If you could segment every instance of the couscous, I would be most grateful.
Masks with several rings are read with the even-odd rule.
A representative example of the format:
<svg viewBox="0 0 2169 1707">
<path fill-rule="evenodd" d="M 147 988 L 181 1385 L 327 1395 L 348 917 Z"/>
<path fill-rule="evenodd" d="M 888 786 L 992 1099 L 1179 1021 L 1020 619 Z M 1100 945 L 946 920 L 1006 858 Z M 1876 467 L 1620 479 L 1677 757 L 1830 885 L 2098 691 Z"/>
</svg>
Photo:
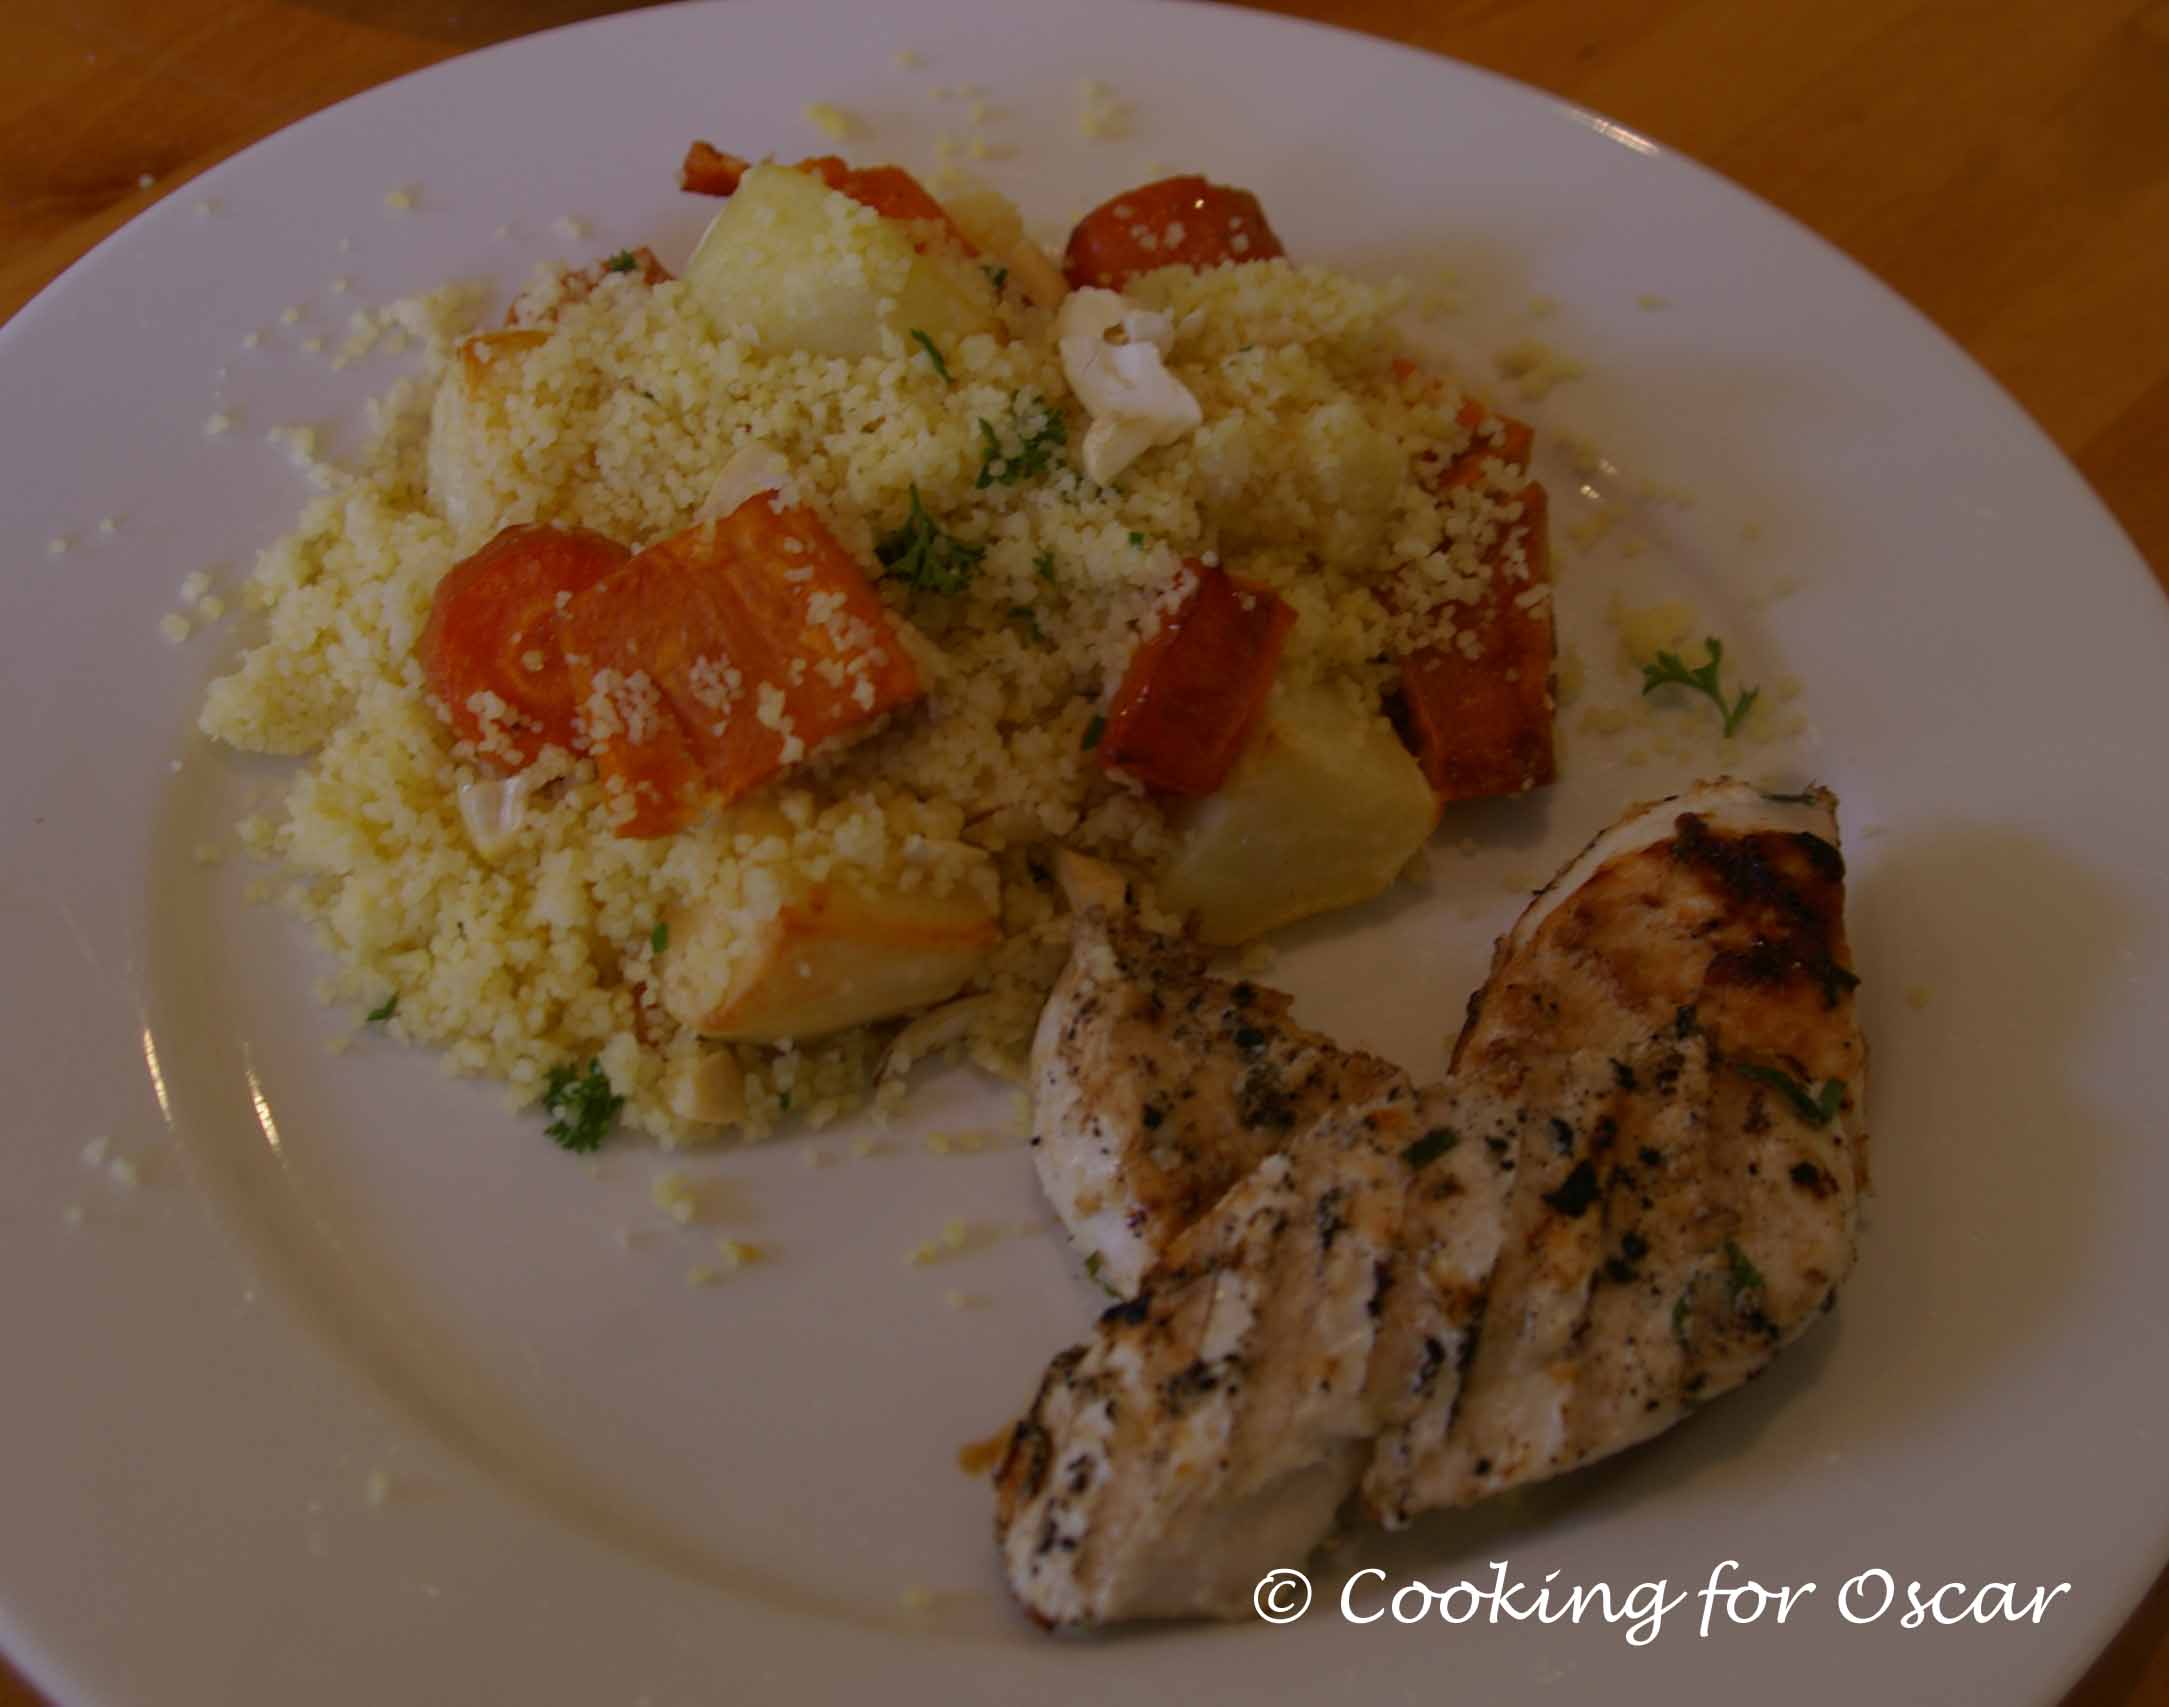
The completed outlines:
<svg viewBox="0 0 2169 1707">
<path fill-rule="evenodd" d="M 431 361 L 380 406 L 381 442 L 258 562 L 247 596 L 266 633 L 209 693 L 201 726 L 234 747 L 301 758 L 280 810 L 245 822 L 243 842 L 295 870 L 299 902 L 336 958 L 335 992 L 390 1030 L 551 1105 L 553 1136 L 584 1145 L 619 1117 L 669 1143 L 752 1134 L 894 1098 L 913 1063 L 946 1049 L 1014 1075 L 1067 943 L 1061 858 L 1111 866 L 1148 913 L 1224 944 L 1378 891 L 1421 849 L 1446 801 L 1549 780 L 1552 652 L 1541 489 L 1526 485 L 1527 433 L 1409 359 L 1392 326 L 1398 293 L 1283 257 L 1254 199 L 1185 178 L 1127 193 L 1090 216 L 1061 266 L 1024 239 L 1015 210 L 983 191 L 936 203 L 899 171 L 742 164 L 709 150 L 731 196 L 681 279 L 644 251 L 537 278 L 499 329 L 472 332 L 477 296 L 451 287 L 398 313 Z"/>
</svg>

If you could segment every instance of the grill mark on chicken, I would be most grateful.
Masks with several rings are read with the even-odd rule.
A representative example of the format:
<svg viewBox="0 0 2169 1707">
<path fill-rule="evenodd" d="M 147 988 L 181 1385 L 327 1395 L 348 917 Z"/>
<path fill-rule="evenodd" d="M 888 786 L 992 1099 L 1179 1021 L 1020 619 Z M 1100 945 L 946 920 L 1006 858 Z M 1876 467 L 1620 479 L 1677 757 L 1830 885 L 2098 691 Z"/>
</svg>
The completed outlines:
<svg viewBox="0 0 2169 1707">
<path fill-rule="evenodd" d="M 1711 784 L 1622 820 L 1541 893 L 1495 952 L 1491 976 L 1469 1003 L 1448 1081 L 1419 1093 L 1386 1068 L 1368 1105 L 1324 1107 L 1284 1135 L 1261 1128 L 1199 1148 L 1224 1169 L 1249 1145 L 1272 1151 L 1185 1228 L 1180 1205 L 1207 1197 L 1210 1181 L 1158 1177 L 1133 1228 L 1147 1285 L 1048 1373 L 1024 1430 L 1005 1459 L 997 1525 L 1014 1588 L 1034 1617 L 1056 1624 L 1240 1610 L 1261 1571 L 1302 1557 L 1350 1489 L 1388 1526 L 1580 1465 L 1648 1438 L 1759 1370 L 1831 1305 L 1850 1264 L 1867 1147 L 1856 1117 L 1865 1072 L 1844 942 L 1842 875 L 1828 796 L 1774 803 L 1739 784 Z M 1069 1050 L 1155 1006 L 1188 1016 L 1187 1107 L 1219 1097 L 1239 1121 L 1248 1064 L 1308 1049 L 1307 1071 L 1347 1089 L 1352 1056 L 1282 1023 L 1286 998 L 1205 981 L 1194 956 L 1119 942 L 1120 926 L 1086 917 L 1073 960 L 1102 955 L 1035 1048 Z M 1775 1066 L 1805 1087 L 1839 1083 L 1836 1113 L 1824 1126 L 1736 1063 Z M 1120 980 L 1143 964 L 1163 981 L 1141 1007 Z M 1098 1112 L 1072 1066 L 1070 1114 Z M 1049 1478 L 1056 1453 L 1090 1473 Z M 1076 1124 L 1044 1147 L 1076 1148 Z M 1092 1140 L 1122 1144 L 1120 1122 Z"/>
</svg>

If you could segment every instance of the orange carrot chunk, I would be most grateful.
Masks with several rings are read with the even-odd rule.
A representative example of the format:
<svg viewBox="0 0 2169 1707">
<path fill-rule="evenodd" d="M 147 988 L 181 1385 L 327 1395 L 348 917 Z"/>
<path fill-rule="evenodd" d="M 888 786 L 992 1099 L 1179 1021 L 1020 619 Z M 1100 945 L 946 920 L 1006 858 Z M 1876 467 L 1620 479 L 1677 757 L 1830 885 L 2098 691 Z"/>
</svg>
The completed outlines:
<svg viewBox="0 0 2169 1707">
<path fill-rule="evenodd" d="M 1555 780 L 1551 678 L 1554 649 L 1548 546 L 1548 500 L 1543 486 L 1530 482 L 1517 496 L 1524 508 L 1519 530 L 1528 568 L 1527 578 L 1518 578 L 1504 566 L 1504 544 L 1494 555 L 1492 580 L 1483 601 L 1456 614 L 1458 628 L 1476 636 L 1479 655 L 1470 659 L 1455 645 L 1424 647 L 1402 661 L 1402 689 L 1409 743 L 1440 802 L 1514 794 Z"/>
<path fill-rule="evenodd" d="M 1223 783 L 1268 695 L 1295 612 L 1271 590 L 1230 577 L 1222 569 L 1191 560 L 1197 586 L 1178 608 L 1133 654 L 1107 715 L 1098 745 L 1099 763 L 1165 793 L 1198 796 L 1212 793 Z"/>
<path fill-rule="evenodd" d="M 1183 175 L 1148 183 L 1116 196 L 1084 216 L 1068 238 L 1064 269 L 1071 286 L 1119 289 L 1138 276 L 1163 266 L 1182 265 L 1201 269 L 1223 264 L 1276 258 L 1285 254 L 1256 197 L 1248 191 L 1213 184 L 1198 175 Z"/>
<path fill-rule="evenodd" d="M 564 635 L 597 768 L 631 797 L 619 834 L 648 837 L 681 828 L 710 796 L 728 803 L 810 755 L 816 747 L 920 696 L 921 684 L 879 599 L 857 566 L 807 508 L 776 510 L 768 493 L 752 496 L 726 518 L 704 522 L 650 548 L 572 604 Z"/>
<path fill-rule="evenodd" d="M 506 528 L 476 553 L 453 567 L 438 584 L 416 649 L 430 690 L 445 710 L 457 737 L 474 745 L 481 761 L 508 775 L 525 768 L 546 744 L 575 747 L 577 694 L 562 652 L 560 595 L 581 594 L 624 564 L 631 554 L 617 542 L 585 530 L 530 524 Z"/>
</svg>

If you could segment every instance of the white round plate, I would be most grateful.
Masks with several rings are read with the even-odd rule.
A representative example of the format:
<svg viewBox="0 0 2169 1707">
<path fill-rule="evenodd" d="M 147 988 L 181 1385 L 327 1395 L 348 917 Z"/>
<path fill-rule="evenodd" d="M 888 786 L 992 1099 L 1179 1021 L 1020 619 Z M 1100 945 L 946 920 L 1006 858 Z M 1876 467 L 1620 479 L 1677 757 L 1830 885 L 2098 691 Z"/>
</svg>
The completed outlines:
<svg viewBox="0 0 2169 1707">
<path fill-rule="evenodd" d="M 627 16 L 497 48 L 377 90 L 269 140 L 177 194 L 98 249 L 0 332 L 6 844 L 8 1165 L 0 1189 L 1 1641 L 43 1688 L 73 1703 L 693 1700 L 1206 1698 L 1517 1699 L 2046 1702 L 2078 1674 L 2169 1554 L 2163 1317 L 2169 1002 L 2168 609 L 2116 527 L 2034 427 L 1946 340 L 1857 268 L 1743 193 L 1613 124 L 1463 67 L 1360 38 L 1228 10 L 1076 1 L 1024 10 L 950 0 L 911 10 L 759 0 Z M 1586 482 L 1546 460 L 1564 530 L 1609 500 L 1650 544 L 1639 566 L 1594 552 L 1563 571 L 1574 622 L 1644 572 L 1692 591 L 1749 674 L 1797 674 L 1814 728 L 1801 761 L 1840 790 L 1873 1076 L 1878 1185 L 1861 1266 L 1836 1315 L 1761 1383 L 1627 1459 L 1518 1500 L 1328 1556 L 1302 1622 L 1049 1640 L 1005 1603 L 990 1544 L 988 1490 L 956 1469 L 956 1448 L 1001 1426 L 1094 1308 L 1016 1147 L 935 1156 L 928 1132 L 1017 1128 L 1014 1095 L 959 1071 L 930 1083 L 880 1155 L 810 1168 L 865 1128 L 680 1161 L 704 1207 L 682 1230 L 650 1201 L 664 1157 L 623 1141 L 590 1173 L 484 1088 L 371 1036 L 310 1000 L 319 951 L 279 910 L 245 905 L 242 860 L 198 861 L 286 771 L 216 751 L 190 732 L 199 693 L 247 633 L 237 616 L 168 647 L 155 628 L 195 569 L 228 593 L 305 496 L 267 429 L 321 424 L 336 452 L 400 360 L 328 366 L 352 304 L 645 241 L 682 260 L 709 209 L 673 186 L 688 139 L 792 156 L 831 147 L 801 107 L 834 101 L 864 125 L 850 152 L 927 168 L 978 98 L 997 108 L 975 131 L 1013 152 L 980 168 L 1048 226 L 1172 161 L 1257 190 L 1292 252 L 1369 271 L 1448 262 L 1469 306 L 1423 330 L 1482 372 L 1499 344 L 1535 331 L 1588 367 L 1534 410 L 1546 446 L 1576 427 L 1609 459 Z M 1567 782 L 1541 800 L 1464 814 L 1432 886 L 1295 933 L 1279 969 L 1311 1020 L 1431 1072 L 1523 883 L 1666 778 L 1570 731 Z M 1351 1569 L 1429 1580 L 1699 1589 L 1725 1560 L 1770 1587 L 1816 1584 L 1786 1619 L 1702 1630 L 1692 1597 L 1642 1646 L 1606 1622 L 1347 1623 L 1334 1608 Z M 1905 1583 L 2069 1585 L 2036 1623 L 1903 1627 Z M 722 1234 L 774 1245 L 769 1265 L 689 1287 Z M 1129 105 L 1126 138 L 1080 138 L 1081 78 Z M 1839 1585 L 1876 1569 L 1900 1585 L 1888 1615 L 1849 1623 Z M 928 1268 L 903 1259 L 959 1216 L 973 1248 Z"/>
</svg>

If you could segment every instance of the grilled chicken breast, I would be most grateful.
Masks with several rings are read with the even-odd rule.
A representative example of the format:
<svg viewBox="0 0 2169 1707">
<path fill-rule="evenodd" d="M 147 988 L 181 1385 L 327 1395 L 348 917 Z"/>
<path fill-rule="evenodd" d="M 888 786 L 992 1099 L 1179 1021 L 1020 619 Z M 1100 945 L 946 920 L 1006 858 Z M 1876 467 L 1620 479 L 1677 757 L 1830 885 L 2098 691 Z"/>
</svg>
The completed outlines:
<svg viewBox="0 0 2169 1707">
<path fill-rule="evenodd" d="M 1133 1295 L 1147 1268 L 1233 1186 L 1329 1113 L 1410 1086 L 1397 1068 L 1288 1022 L 1289 997 L 1249 982 L 1230 983 L 1207 977 L 1203 953 L 1182 940 L 1163 938 L 1090 905 L 1077 918 L 1071 956 L 1043 1011 L 1033 1047 L 1034 1156 L 1043 1188 L 1100 1281 L 1122 1296 Z"/>
<path fill-rule="evenodd" d="M 1371 1082 L 1324 1040 L 1283 1025 L 1284 999 L 1210 981 L 1184 949 L 1128 942 L 1124 926 L 1086 918 L 1063 1009 L 1036 1045 L 1041 1176 L 1069 1180 L 1083 1155 L 1101 1189 L 1121 1193 L 1125 1261 L 1144 1271 L 1135 1298 L 1105 1313 L 1091 1342 L 1056 1359 L 999 1473 L 998 1533 L 1019 1599 L 1048 1624 L 1240 1611 L 1246 1586 L 1324 1537 L 1347 1490 L 1389 1526 L 1570 1469 L 1643 1440 L 1752 1375 L 1831 1304 L 1851 1261 L 1867 1145 L 1857 1117 L 1865 1074 L 1843 926 L 1843 874 L 1830 795 L 1772 798 L 1723 781 L 1633 812 L 1570 863 L 1500 942 L 1442 1085 L 1415 1095 L 1389 1074 Z M 1319 1088 L 1286 1123 L 1248 1119 L 1240 1094 L 1246 1062 L 1294 1041 Z M 1186 1119 L 1210 1144 L 1152 1154 L 1142 1118 L 1154 1095 L 1125 1078 L 1133 1061 L 1157 1085 L 1194 1087 Z M 1101 1210 L 1075 1211 L 1075 1188 L 1056 1205 L 1088 1248 L 1110 1225 Z M 1339 1105 L 1335 1079 L 1363 1089 Z"/>
<path fill-rule="evenodd" d="M 1288 1151 L 1265 1158 L 1176 1239 L 1144 1292 L 1103 1312 L 1093 1340 L 1056 1358 L 998 1473 L 998 1529 L 1009 1579 L 1033 1616 L 1050 1625 L 1098 1624 L 1135 1616 L 1238 1615 L 1264 1571 L 1311 1551 L 1363 1474 L 1373 1432 L 1366 1387 L 1379 1327 L 1378 1299 L 1394 1255 L 1403 1186 L 1399 1147 L 1409 1128 L 1410 1093 L 1396 1088 L 1380 1103 L 1312 1128 Z"/>
</svg>

